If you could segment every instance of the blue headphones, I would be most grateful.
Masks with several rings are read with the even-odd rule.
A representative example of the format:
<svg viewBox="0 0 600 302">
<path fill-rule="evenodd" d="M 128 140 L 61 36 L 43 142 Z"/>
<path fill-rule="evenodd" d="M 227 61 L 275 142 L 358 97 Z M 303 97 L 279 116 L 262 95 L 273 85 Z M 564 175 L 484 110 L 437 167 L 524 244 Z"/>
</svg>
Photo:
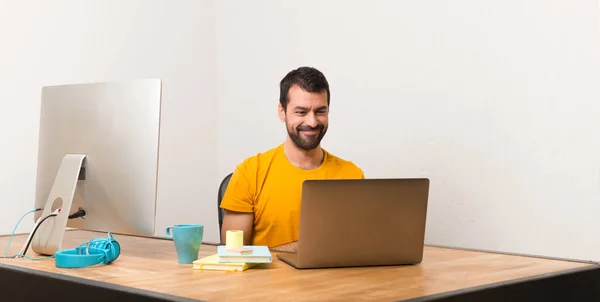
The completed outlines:
<svg viewBox="0 0 600 302">
<path fill-rule="evenodd" d="M 108 264 L 117 259 L 120 254 L 120 245 L 108 232 L 108 238 L 96 238 L 81 244 L 74 249 L 71 249 L 58 251 L 54 254 L 56 266 L 62 268 L 79 268 L 91 266 L 99 264 Z"/>
</svg>

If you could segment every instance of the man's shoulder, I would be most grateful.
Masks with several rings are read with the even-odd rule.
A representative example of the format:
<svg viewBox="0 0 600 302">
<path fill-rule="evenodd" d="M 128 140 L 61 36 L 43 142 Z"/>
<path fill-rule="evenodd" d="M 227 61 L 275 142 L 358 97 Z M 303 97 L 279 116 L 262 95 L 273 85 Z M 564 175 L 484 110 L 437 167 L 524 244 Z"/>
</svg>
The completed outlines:
<svg viewBox="0 0 600 302">
<path fill-rule="evenodd" d="M 362 177 L 364 174 L 363 170 L 359 166 L 353 162 L 331 153 L 325 150 L 326 154 L 327 152 L 328 163 L 338 169 L 343 170 L 347 174 L 358 176 Z"/>
<path fill-rule="evenodd" d="M 236 168 L 236 170 L 240 170 L 246 174 L 251 173 L 255 173 L 259 170 L 261 166 L 264 166 L 272 161 L 280 150 L 281 146 L 278 146 L 273 148 L 257 153 L 244 159 Z"/>
</svg>

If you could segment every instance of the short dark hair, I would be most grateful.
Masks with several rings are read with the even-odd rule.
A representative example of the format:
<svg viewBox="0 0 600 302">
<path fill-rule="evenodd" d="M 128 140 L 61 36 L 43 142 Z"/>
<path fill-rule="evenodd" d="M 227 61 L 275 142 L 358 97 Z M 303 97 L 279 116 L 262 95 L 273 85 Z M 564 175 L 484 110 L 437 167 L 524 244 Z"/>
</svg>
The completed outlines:
<svg viewBox="0 0 600 302">
<path fill-rule="evenodd" d="M 287 104 L 289 103 L 288 94 L 289 90 L 293 85 L 297 85 L 302 89 L 308 92 L 327 92 L 327 104 L 330 105 L 330 95 L 329 84 L 322 72 L 312 67 L 301 67 L 289 72 L 280 82 L 280 103 L 285 111 L 287 108 Z"/>
</svg>

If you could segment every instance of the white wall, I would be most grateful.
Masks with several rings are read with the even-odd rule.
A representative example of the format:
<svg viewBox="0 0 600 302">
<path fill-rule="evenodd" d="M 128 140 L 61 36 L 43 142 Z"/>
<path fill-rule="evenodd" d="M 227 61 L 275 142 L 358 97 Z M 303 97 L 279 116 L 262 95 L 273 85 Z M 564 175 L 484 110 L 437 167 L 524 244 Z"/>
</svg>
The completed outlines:
<svg viewBox="0 0 600 302">
<path fill-rule="evenodd" d="M 157 235 L 163 235 L 166 225 L 192 222 L 205 224 L 205 240 L 218 241 L 218 231 L 216 211 L 216 189 L 219 182 L 216 178 L 216 103 L 214 6 L 212 1 L 187 0 L 171 1 L 80 1 L 18 1 L 0 0 L 0 106 L 0 136 L 2 143 L 0 150 L 0 207 L 0 233 L 9 234 L 22 214 L 33 208 L 36 169 L 41 86 L 47 85 L 143 78 L 161 78 L 163 82 L 163 104 L 156 231 Z M 29 232 L 32 225 L 32 216 L 24 220 L 17 232 Z"/>
<path fill-rule="evenodd" d="M 362 166 L 368 177 L 430 177 L 432 182 L 427 235 L 427 243 L 569 258 L 600 260 L 600 243 L 594 232 L 600 225 L 595 219 L 600 210 L 600 171 L 597 109 L 599 70 L 598 4 L 593 0 L 477 1 L 259 1 L 16 1 L 0 0 L 0 136 L 3 146 L 0 150 L 0 233 L 9 233 L 19 217 L 33 206 L 39 110 L 39 89 L 44 85 L 150 77 L 163 78 L 164 92 L 157 232 L 171 223 L 199 222 L 207 225 L 205 240 L 218 240 L 215 203 L 217 185 L 242 159 L 281 143 L 286 131 L 277 118 L 278 83 L 287 71 L 305 64 L 321 68 L 332 84 L 331 128 L 323 144 L 327 149 Z M 28 219 L 19 230 L 26 233 L 32 225 Z"/>
<path fill-rule="evenodd" d="M 354 161 L 364 169 L 368 177 L 430 177 L 431 185 L 427 235 L 427 243 L 558 257 L 600 260 L 600 239 L 595 235 L 600 226 L 600 144 L 598 110 L 599 51 L 598 2 L 590 0 L 483 1 L 473 0 L 447 1 L 224 1 L 217 1 L 219 175 L 224 176 L 246 157 L 275 146 L 283 140 L 285 129 L 277 119 L 278 81 L 290 70 L 302 65 L 314 66 L 322 70 L 330 81 L 332 91 L 331 126 L 323 145 L 334 153 Z"/>
</svg>

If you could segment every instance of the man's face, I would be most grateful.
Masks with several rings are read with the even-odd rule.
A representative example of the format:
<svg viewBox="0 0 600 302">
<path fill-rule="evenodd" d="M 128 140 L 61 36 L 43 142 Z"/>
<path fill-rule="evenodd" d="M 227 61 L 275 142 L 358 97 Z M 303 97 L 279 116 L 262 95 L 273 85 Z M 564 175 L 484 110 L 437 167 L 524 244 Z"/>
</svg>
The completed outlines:
<svg viewBox="0 0 600 302">
<path fill-rule="evenodd" d="M 295 85 L 290 88 L 288 95 L 288 101 L 287 108 L 284 112 L 283 106 L 279 105 L 279 114 L 281 121 L 285 122 L 288 134 L 294 143 L 300 148 L 307 151 L 312 150 L 318 147 L 328 128 L 328 115 L 327 92 L 317 93 L 313 93 L 302 90 L 299 86 Z"/>
</svg>

